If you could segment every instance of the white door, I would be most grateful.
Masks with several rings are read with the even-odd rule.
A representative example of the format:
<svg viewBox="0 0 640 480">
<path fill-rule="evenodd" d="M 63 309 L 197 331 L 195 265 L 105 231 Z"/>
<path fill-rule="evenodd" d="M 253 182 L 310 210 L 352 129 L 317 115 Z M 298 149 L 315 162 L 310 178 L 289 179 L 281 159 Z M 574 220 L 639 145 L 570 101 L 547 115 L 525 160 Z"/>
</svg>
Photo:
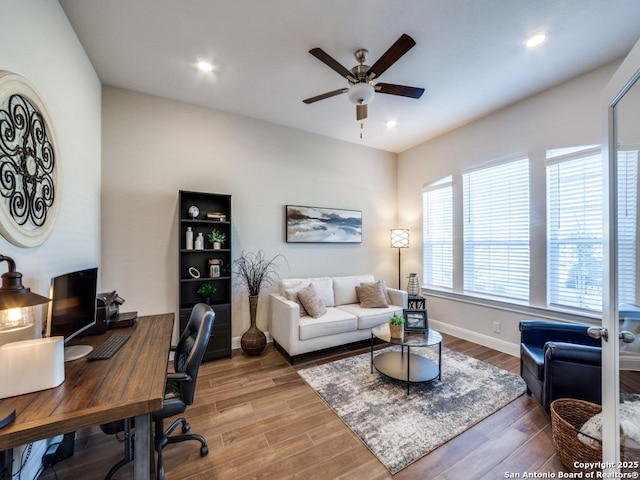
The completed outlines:
<svg viewBox="0 0 640 480">
<path fill-rule="evenodd" d="M 602 377 L 603 399 L 603 464 L 605 472 L 625 472 L 621 478 L 638 478 L 630 473 L 640 471 L 639 458 L 631 455 L 628 449 L 620 447 L 634 445 L 634 439 L 620 433 L 621 421 L 623 428 L 628 417 L 629 408 L 634 402 L 640 409 L 640 261 L 639 248 L 640 236 L 638 168 L 640 153 L 640 40 L 624 61 L 606 88 L 603 97 L 607 119 L 603 155 L 607 162 L 605 171 L 607 198 L 605 205 L 605 280 L 603 311 L 603 373 Z"/>
</svg>

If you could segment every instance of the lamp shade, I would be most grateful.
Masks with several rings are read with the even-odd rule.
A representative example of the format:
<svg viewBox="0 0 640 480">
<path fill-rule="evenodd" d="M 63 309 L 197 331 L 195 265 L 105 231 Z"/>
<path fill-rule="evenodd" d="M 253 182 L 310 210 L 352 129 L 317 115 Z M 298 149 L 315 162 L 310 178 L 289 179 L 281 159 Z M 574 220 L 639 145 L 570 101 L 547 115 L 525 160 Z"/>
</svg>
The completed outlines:
<svg viewBox="0 0 640 480">
<path fill-rule="evenodd" d="M 351 103 L 358 105 L 365 105 L 369 103 L 373 100 L 375 91 L 374 87 L 368 83 L 361 82 L 352 85 L 349 89 L 347 95 Z"/>
<path fill-rule="evenodd" d="M 49 302 L 49 298 L 33 293 L 30 289 L 22 285 L 22 274 L 15 271 L 15 263 L 11 258 L 0 255 L 0 261 L 6 261 L 10 263 L 9 271 L 1 275 L 2 283 L 0 287 L 0 310 L 12 308 L 19 308 L 41 304 Z"/>
<path fill-rule="evenodd" d="M 391 248 L 409 248 L 409 229 L 391 229 Z"/>
</svg>

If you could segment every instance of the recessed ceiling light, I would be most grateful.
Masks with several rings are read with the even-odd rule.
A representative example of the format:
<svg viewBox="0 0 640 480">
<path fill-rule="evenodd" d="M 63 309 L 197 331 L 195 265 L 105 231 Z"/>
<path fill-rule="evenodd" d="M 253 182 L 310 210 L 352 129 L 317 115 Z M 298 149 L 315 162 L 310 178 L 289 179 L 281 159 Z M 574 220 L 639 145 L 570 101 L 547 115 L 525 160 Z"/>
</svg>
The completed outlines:
<svg viewBox="0 0 640 480">
<path fill-rule="evenodd" d="M 397 121 L 395 120 L 390 120 L 385 123 L 386 127 L 391 128 L 393 128 L 397 126 Z"/>
<path fill-rule="evenodd" d="M 213 66 L 211 63 L 203 61 L 199 61 L 201 62 L 198 62 L 197 66 L 200 70 L 205 72 L 209 72 L 213 71 Z"/>
<path fill-rule="evenodd" d="M 533 48 L 541 44 L 545 41 L 546 37 L 546 33 L 544 32 L 536 32 L 528 37 L 525 43 L 525 45 L 529 48 Z"/>
</svg>

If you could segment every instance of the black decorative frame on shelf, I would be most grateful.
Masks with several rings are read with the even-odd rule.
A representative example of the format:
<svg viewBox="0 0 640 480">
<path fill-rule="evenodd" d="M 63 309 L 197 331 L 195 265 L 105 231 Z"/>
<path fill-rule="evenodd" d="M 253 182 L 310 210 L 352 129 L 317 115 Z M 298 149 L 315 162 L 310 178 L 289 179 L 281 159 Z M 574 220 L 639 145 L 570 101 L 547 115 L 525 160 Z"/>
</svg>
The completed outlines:
<svg viewBox="0 0 640 480">
<path fill-rule="evenodd" d="M 339 209 L 333 208 L 286 205 L 286 242 L 291 243 L 362 243 L 362 212 L 358 210 Z"/>
<path fill-rule="evenodd" d="M 428 314 L 426 309 L 422 310 L 404 309 L 403 312 L 403 316 L 405 320 L 404 327 L 405 332 L 415 332 L 426 333 L 428 330 Z"/>
</svg>

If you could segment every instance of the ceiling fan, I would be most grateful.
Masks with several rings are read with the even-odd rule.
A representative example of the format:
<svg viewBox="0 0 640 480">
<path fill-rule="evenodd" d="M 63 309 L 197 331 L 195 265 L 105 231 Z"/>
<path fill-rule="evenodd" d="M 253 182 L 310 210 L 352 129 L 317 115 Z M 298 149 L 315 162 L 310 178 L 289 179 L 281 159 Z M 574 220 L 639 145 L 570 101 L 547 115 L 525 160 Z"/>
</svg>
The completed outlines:
<svg viewBox="0 0 640 480">
<path fill-rule="evenodd" d="M 416 43 L 409 35 L 404 34 L 371 66 L 366 65 L 368 53 L 367 49 L 359 49 L 354 53 L 359 64 L 349 70 L 343 66 L 320 48 L 314 48 L 308 52 L 349 81 L 350 86 L 329 92 L 303 100 L 306 105 L 347 92 L 349 100 L 356 105 L 356 117 L 358 121 L 367 118 L 367 106 L 373 99 L 375 92 L 401 96 L 418 99 L 423 95 L 425 89 L 421 88 L 385 83 L 378 83 L 374 85 L 373 80 L 379 77 L 391 66 L 412 48 Z"/>
</svg>

